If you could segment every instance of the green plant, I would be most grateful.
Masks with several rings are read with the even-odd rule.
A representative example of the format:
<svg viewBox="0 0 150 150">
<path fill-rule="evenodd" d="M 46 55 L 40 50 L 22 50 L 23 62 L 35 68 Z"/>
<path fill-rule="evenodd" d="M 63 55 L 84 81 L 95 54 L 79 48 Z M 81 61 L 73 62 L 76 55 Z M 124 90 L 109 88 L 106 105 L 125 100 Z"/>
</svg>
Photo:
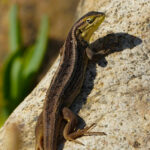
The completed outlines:
<svg viewBox="0 0 150 150">
<path fill-rule="evenodd" d="M 9 36 L 10 40 L 10 52 L 9 57 L 8 57 L 4 66 L 3 77 L 3 93 L 5 101 L 5 105 L 3 109 L 0 110 L 2 110 L 1 114 L 5 114 L 5 116 L 8 116 L 13 110 L 29 92 L 31 90 L 31 86 L 40 68 L 46 51 L 48 38 L 48 27 L 49 25 L 47 16 L 43 16 L 41 23 L 40 28 L 36 42 L 31 46 L 25 49 L 22 43 L 20 25 L 19 20 L 17 14 L 18 14 L 18 10 L 17 5 L 13 5 L 10 12 L 10 32 Z"/>
</svg>

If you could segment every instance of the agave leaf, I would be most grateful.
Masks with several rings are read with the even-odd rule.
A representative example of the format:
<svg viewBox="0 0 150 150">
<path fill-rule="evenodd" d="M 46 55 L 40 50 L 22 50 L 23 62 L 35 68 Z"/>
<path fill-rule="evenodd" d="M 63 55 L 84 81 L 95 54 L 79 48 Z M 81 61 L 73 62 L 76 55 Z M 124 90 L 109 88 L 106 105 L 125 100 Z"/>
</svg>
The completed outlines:
<svg viewBox="0 0 150 150">
<path fill-rule="evenodd" d="M 23 72 L 25 72 L 25 69 L 29 67 L 27 66 L 30 65 L 29 63 L 31 60 L 34 54 L 35 48 L 35 44 L 31 46 L 26 49 L 25 48 L 25 52 L 23 58 Z"/>
<path fill-rule="evenodd" d="M 3 93 L 4 99 L 8 101 L 11 97 L 10 94 L 10 92 L 11 88 L 10 90 L 11 85 L 10 81 L 11 77 L 10 79 L 10 74 L 13 62 L 20 54 L 20 52 L 18 51 L 15 52 L 10 54 L 10 55 L 7 59 L 3 69 L 3 81 L 2 79 L 3 83 Z"/>
<path fill-rule="evenodd" d="M 23 85 L 22 89 L 23 87 L 22 91 L 22 95 L 23 97 L 27 95 L 27 94 L 31 89 L 31 85 L 33 84 L 33 80 L 36 74 L 35 72 L 30 72 L 30 74 L 27 74 L 25 77 L 24 73 L 25 69 L 27 66 L 27 65 L 31 65 L 29 64 L 29 60 L 31 60 L 34 52 L 35 50 L 35 46 L 33 45 L 31 46 L 28 48 L 27 48 L 25 53 L 24 54 L 23 59 L 22 74 L 22 85 Z"/>
<path fill-rule="evenodd" d="M 0 110 L 0 128 L 1 128 L 8 116 L 8 113 L 6 109 L 2 108 Z"/>
<path fill-rule="evenodd" d="M 18 9 L 16 4 L 15 4 L 13 5 L 12 6 L 10 12 L 10 29 L 9 33 L 10 43 L 10 48 L 11 52 L 18 50 L 19 50 L 19 49 L 21 46 L 21 37 L 20 32 L 21 34 L 19 21 L 18 17 L 17 12 L 18 14 Z"/>
<path fill-rule="evenodd" d="M 34 46 L 28 51 L 26 52 L 30 54 L 26 54 L 26 56 L 23 67 L 23 78 L 26 79 L 30 76 L 32 75 L 30 74 L 36 74 L 41 66 L 46 50 L 48 38 L 48 25 L 49 27 L 48 21 L 48 17 L 46 16 L 45 15 L 42 19 L 41 25 L 40 28 L 38 35 L 38 37 Z M 27 59 L 28 57 L 28 61 L 26 61 Z"/>
<path fill-rule="evenodd" d="M 22 70 L 22 60 L 20 56 L 16 57 L 18 58 L 15 58 L 12 64 L 10 74 L 10 92 L 11 100 L 13 100 L 13 105 L 14 103 L 16 104 L 20 103 L 17 101 L 20 101 L 20 99 L 22 91 L 22 83 L 21 85 L 22 79 L 21 81 L 22 76 L 21 78 L 22 74 L 21 72 Z"/>
</svg>

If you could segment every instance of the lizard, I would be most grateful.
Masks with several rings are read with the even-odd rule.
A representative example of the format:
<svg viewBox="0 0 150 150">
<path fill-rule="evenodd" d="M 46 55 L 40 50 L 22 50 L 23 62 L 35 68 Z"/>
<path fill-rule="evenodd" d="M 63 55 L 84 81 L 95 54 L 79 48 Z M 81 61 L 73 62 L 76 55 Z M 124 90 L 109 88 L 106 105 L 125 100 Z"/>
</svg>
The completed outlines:
<svg viewBox="0 0 150 150">
<path fill-rule="evenodd" d="M 73 112 L 69 108 L 73 102 L 80 92 L 83 83 L 86 70 L 89 59 L 92 59 L 94 53 L 89 47 L 89 41 L 93 33 L 97 30 L 99 26 L 103 21 L 105 17 L 105 14 L 101 12 L 91 11 L 86 14 L 77 21 L 75 23 L 72 27 L 65 41 L 63 46 L 60 50 L 60 62 L 58 67 L 53 77 L 49 87 L 47 91 L 45 100 L 43 110 L 38 119 L 35 130 L 35 135 L 36 143 L 35 150 L 57 150 L 58 148 L 57 143 L 58 145 L 58 138 L 60 130 L 61 121 L 66 120 L 66 124 L 63 131 L 63 136 L 65 140 L 73 141 L 83 145 L 82 143 L 76 140 L 76 138 L 85 135 L 97 135 L 95 134 L 103 135 L 106 133 L 102 132 L 87 132 L 93 125 L 84 128 L 80 130 L 75 131 L 77 124 L 77 118 Z"/>
</svg>

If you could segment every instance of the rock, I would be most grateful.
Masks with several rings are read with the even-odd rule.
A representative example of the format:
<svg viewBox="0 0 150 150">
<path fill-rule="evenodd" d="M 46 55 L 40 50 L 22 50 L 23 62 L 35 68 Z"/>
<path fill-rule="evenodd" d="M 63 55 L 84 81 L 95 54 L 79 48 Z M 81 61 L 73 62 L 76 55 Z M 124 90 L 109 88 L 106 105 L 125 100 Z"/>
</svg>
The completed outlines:
<svg viewBox="0 0 150 150">
<path fill-rule="evenodd" d="M 77 139 L 84 144 L 84 146 L 71 142 L 65 142 L 64 147 L 65 150 L 75 149 L 76 150 L 101 150 L 99 149 L 108 150 L 127 150 L 138 149 L 145 150 L 150 148 L 150 78 L 150 68 L 149 70 L 150 61 L 150 0 L 144 1 L 128 0 L 116 1 L 118 0 L 109 1 L 81 0 L 77 12 L 78 18 L 87 12 L 92 10 L 106 12 L 106 18 L 104 22 L 93 36 L 91 47 L 95 49 L 95 51 L 108 51 L 107 55 L 96 63 L 90 62 L 87 69 L 85 80 L 82 90 L 72 107 L 72 110 L 77 113 L 80 117 L 84 119 L 86 125 L 90 125 L 96 123 L 95 127 L 91 131 L 101 131 L 106 133 L 108 135 L 102 136 L 85 136 Z M 42 109 L 46 91 L 57 67 L 60 59 L 58 58 L 48 73 L 39 84 L 32 92 L 17 108 L 8 119 L 0 131 L 0 147 L 4 147 L 4 140 L 10 135 L 5 131 L 10 125 L 15 124 L 15 129 L 13 126 L 13 129 L 18 131 L 20 144 L 19 150 L 33 150 L 35 142 L 34 139 L 34 130 L 37 119 Z M 83 127 L 84 123 L 82 121 L 81 126 Z"/>
</svg>

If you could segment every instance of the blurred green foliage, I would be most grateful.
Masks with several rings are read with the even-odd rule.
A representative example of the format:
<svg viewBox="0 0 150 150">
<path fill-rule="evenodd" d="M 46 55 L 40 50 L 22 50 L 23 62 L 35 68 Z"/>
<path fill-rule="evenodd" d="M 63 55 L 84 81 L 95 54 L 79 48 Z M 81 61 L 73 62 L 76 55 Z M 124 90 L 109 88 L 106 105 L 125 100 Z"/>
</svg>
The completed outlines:
<svg viewBox="0 0 150 150">
<path fill-rule="evenodd" d="M 10 54 L 5 63 L 3 73 L 3 80 L 2 78 L 3 84 L 3 94 L 5 102 L 3 103 L 5 104 L 0 113 L 0 126 L 8 116 L 21 101 L 29 92 L 30 91 L 35 78 L 40 68 L 46 51 L 48 38 L 48 27 L 49 25 L 47 16 L 43 16 L 40 27 L 37 39 L 35 43 L 31 46 L 25 49 L 22 43 L 20 25 L 18 17 L 18 10 L 17 5 L 13 5 L 11 8 L 10 13 L 10 30 L 9 34 L 10 42 Z"/>
</svg>

